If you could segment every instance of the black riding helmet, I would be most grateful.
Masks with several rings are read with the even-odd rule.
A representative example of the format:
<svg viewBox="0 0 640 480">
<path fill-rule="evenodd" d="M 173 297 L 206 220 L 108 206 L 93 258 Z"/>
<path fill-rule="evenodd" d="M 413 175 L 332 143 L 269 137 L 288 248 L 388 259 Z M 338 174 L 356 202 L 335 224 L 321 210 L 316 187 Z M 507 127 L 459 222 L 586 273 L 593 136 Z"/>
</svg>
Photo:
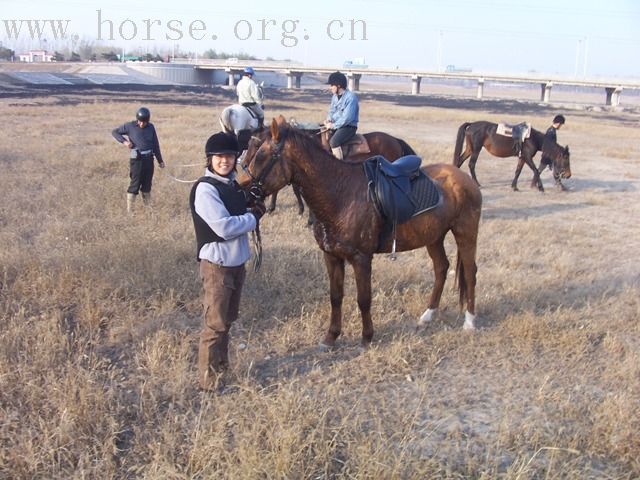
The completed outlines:
<svg viewBox="0 0 640 480">
<path fill-rule="evenodd" d="M 562 125 L 565 123 L 565 117 L 562 115 L 556 115 L 553 120 L 553 123 L 558 123 Z"/>
<path fill-rule="evenodd" d="M 335 85 L 345 89 L 347 88 L 347 80 L 346 76 L 342 73 L 338 71 L 335 72 L 330 74 L 329 78 L 328 79 L 327 84 L 331 85 Z"/>
<path fill-rule="evenodd" d="M 219 132 L 209 137 L 205 146 L 205 156 L 218 155 L 232 153 L 237 156 L 239 149 L 238 141 L 235 136 L 224 132 Z"/>
<path fill-rule="evenodd" d="M 150 111 L 149 109 L 145 107 L 140 107 L 142 108 L 139 108 L 136 114 L 136 118 L 138 121 L 149 122 L 150 118 Z"/>
</svg>

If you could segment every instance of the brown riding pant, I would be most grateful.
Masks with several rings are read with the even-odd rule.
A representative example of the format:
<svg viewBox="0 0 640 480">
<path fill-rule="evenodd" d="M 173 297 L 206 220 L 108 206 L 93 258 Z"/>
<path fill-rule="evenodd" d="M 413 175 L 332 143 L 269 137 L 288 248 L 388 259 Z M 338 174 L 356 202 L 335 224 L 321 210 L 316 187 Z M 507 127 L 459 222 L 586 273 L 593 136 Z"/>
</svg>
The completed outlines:
<svg viewBox="0 0 640 480">
<path fill-rule="evenodd" d="M 244 265 L 233 267 L 223 267 L 201 259 L 200 264 L 200 274 L 204 290 L 203 305 L 204 309 L 203 326 L 200 337 L 198 357 L 198 368 L 200 387 L 205 388 L 210 388 L 218 373 L 228 368 L 228 353 L 229 331 L 232 324 L 238 317 L 241 293 L 245 278 L 246 272 Z"/>
</svg>

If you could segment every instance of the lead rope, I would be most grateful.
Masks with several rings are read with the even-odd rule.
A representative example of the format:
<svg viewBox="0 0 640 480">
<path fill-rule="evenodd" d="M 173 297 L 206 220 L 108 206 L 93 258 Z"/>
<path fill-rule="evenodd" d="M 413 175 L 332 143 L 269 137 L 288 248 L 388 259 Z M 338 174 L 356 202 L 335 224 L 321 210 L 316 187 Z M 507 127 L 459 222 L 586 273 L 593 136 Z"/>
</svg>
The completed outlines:
<svg viewBox="0 0 640 480">
<path fill-rule="evenodd" d="M 253 267 L 255 274 L 259 271 L 262 261 L 262 247 L 261 236 L 259 227 L 259 223 L 257 223 L 256 228 L 252 233 L 252 238 L 254 246 L 255 257 L 254 258 Z"/>
<path fill-rule="evenodd" d="M 165 161 L 165 168 L 161 169 L 164 174 L 171 179 L 178 182 L 183 183 L 194 183 L 199 179 L 190 180 L 186 180 L 178 178 L 168 172 L 167 169 L 169 166 Z M 196 164 L 173 165 L 170 166 L 173 167 L 180 167 L 182 168 L 187 167 L 202 166 L 202 163 L 198 163 Z"/>
</svg>

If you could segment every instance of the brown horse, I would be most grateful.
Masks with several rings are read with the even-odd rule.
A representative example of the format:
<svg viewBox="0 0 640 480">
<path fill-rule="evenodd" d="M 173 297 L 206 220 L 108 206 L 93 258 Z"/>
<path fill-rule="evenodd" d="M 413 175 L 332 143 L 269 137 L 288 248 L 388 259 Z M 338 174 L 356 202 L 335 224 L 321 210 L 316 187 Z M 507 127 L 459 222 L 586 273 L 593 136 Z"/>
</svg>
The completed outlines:
<svg viewBox="0 0 640 480">
<path fill-rule="evenodd" d="M 517 155 L 515 140 L 508 136 L 500 135 L 496 133 L 498 125 L 487 121 L 478 121 L 471 123 L 464 123 L 459 127 L 456 142 L 453 158 L 453 164 L 460 168 L 467 158 L 469 158 L 469 169 L 474 180 L 479 184 L 475 172 L 475 166 L 480 152 L 483 147 L 494 156 L 505 158 Z M 571 177 L 569 151 L 568 147 L 560 147 L 552 141 L 545 141 L 545 135 L 541 132 L 532 128 L 529 137 L 524 140 L 520 156 L 512 183 L 512 190 L 517 191 L 517 181 L 525 162 L 534 173 L 532 185 L 536 185 L 540 191 L 545 191 L 538 171 L 532 159 L 539 150 L 554 161 L 554 173 L 557 172 L 557 179 Z M 465 143 L 465 150 L 461 150 Z"/>
<path fill-rule="evenodd" d="M 416 154 L 414 150 L 403 140 L 383 132 L 370 132 L 362 135 L 367 141 L 369 148 L 369 152 L 365 153 L 357 153 L 353 155 L 348 155 L 343 159 L 347 162 L 358 163 L 379 154 L 391 162 L 403 156 Z M 319 140 L 325 150 L 331 152 L 329 141 L 331 131 L 319 128 L 315 130 L 302 130 L 309 135 Z M 271 195 L 271 201 L 267 209 L 270 213 L 275 209 L 277 197 L 277 192 Z M 299 194 L 294 186 L 294 192 L 298 201 L 299 213 L 301 216 L 304 211 L 304 206 L 300 198 Z M 253 148 L 260 145 L 258 141 L 252 144 Z M 248 151 L 246 158 L 250 158 Z"/>
<path fill-rule="evenodd" d="M 324 150 L 320 144 L 286 123 L 274 119 L 271 125 L 270 138 L 263 142 L 253 158 L 247 158 L 238 180 L 243 188 L 262 189 L 264 194 L 271 194 L 290 183 L 299 187 L 306 202 L 316 219 L 313 228 L 315 238 L 324 255 L 329 278 L 331 309 L 330 326 L 321 345 L 333 347 L 342 329 L 342 304 L 344 293 L 345 262 L 349 262 L 354 270 L 357 289 L 357 302 L 362 316 L 362 345 L 369 346 L 374 333 L 371 315 L 371 288 L 372 258 L 375 253 L 392 252 L 392 239 L 384 220 L 368 197 L 368 181 L 362 165 L 343 162 Z M 397 251 L 406 251 L 426 246 L 433 263 L 435 280 L 427 310 L 421 316 L 419 325 L 433 319 L 438 309 L 449 266 L 444 244 L 445 235 L 452 230 L 458 249 L 456 272 L 458 283 L 460 308 L 466 300 L 464 328 L 474 328 L 475 312 L 476 256 L 477 240 L 482 200 L 480 190 L 470 177 L 451 165 L 435 164 L 421 169 L 436 182 L 442 194 L 442 202 L 433 209 L 396 226 Z"/>
</svg>

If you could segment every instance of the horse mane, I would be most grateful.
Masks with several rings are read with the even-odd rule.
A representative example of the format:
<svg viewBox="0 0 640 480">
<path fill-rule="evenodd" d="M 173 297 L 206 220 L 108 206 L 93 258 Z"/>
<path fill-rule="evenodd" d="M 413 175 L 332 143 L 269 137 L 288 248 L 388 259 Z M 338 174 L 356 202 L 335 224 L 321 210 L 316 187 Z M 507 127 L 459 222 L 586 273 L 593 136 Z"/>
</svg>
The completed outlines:
<svg viewBox="0 0 640 480">
<path fill-rule="evenodd" d="M 294 147 L 300 150 L 308 152 L 314 155 L 318 152 L 325 156 L 325 158 L 330 158 L 341 164 L 347 165 L 347 162 L 341 162 L 330 153 L 326 151 L 318 140 L 303 130 L 293 126 L 287 125 L 282 133 L 284 138 L 289 138 L 291 141 Z"/>
</svg>

